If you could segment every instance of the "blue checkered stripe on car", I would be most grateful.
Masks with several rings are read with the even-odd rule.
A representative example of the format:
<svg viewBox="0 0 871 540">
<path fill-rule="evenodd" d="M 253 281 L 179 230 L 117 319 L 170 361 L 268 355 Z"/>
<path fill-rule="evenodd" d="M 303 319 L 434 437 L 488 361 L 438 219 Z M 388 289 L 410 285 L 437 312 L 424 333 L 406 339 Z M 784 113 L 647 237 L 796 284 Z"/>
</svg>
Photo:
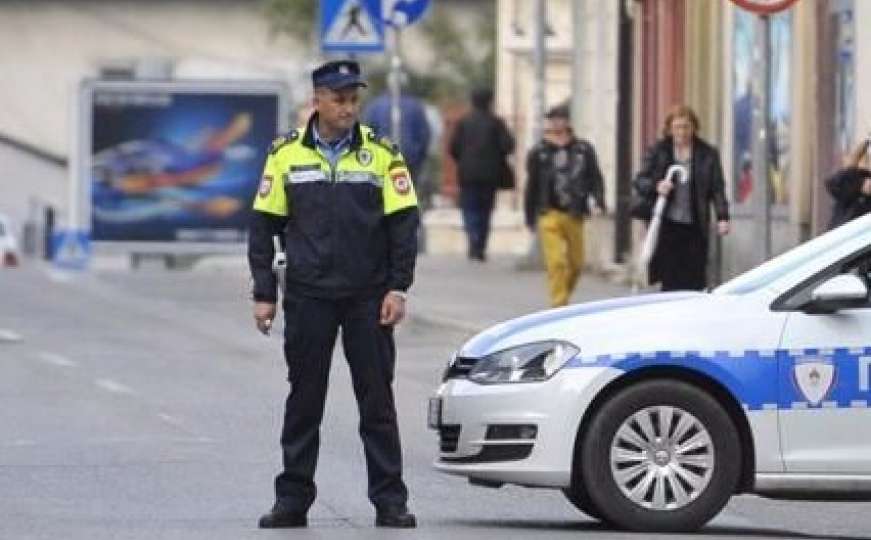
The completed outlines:
<svg viewBox="0 0 871 540">
<path fill-rule="evenodd" d="M 869 389 L 871 378 L 871 347 L 825 348 L 729 351 L 673 351 L 637 352 L 592 356 L 577 356 L 566 364 L 565 368 L 610 367 L 626 372 L 653 367 L 678 367 L 698 372 L 722 383 L 747 410 L 860 408 L 869 408 L 871 393 Z M 827 391 L 822 399 L 815 403 L 802 391 L 797 378 L 797 366 L 808 362 L 832 365 L 834 373 Z"/>
</svg>

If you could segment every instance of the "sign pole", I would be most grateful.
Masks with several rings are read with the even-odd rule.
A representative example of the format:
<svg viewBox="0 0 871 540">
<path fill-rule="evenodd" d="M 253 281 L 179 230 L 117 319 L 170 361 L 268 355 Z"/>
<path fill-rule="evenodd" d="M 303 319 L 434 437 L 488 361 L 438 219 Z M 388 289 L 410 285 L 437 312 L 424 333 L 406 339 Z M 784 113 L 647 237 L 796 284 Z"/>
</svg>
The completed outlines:
<svg viewBox="0 0 871 540">
<path fill-rule="evenodd" d="M 401 29 L 399 25 L 392 25 L 393 31 L 393 44 L 392 48 L 390 72 L 388 78 L 390 93 L 390 115 L 391 139 L 397 146 L 400 145 L 401 133 L 401 110 L 400 103 L 401 99 L 402 71 L 401 42 Z"/>
<path fill-rule="evenodd" d="M 754 228 L 761 233 L 762 240 L 758 246 L 757 258 L 761 262 L 769 259 L 772 251 L 771 218 L 771 202 L 769 152 L 770 60 L 770 15 L 763 14 L 758 17 L 756 24 L 754 51 L 753 94 L 752 131 L 754 135 L 752 149 Z"/>
</svg>

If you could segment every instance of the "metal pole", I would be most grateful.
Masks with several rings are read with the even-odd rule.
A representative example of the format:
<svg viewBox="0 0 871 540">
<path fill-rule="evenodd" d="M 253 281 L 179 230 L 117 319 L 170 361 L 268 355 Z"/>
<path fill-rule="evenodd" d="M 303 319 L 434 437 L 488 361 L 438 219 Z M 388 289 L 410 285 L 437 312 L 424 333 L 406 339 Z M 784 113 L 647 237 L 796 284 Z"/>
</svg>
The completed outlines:
<svg viewBox="0 0 871 540">
<path fill-rule="evenodd" d="M 754 211 L 754 227 L 763 240 L 757 245 L 757 259 L 761 262 L 769 259 L 771 255 L 771 209 L 769 171 L 769 137 L 770 69 L 770 17 L 762 14 L 756 22 L 756 37 L 754 46 L 753 101 L 752 128 L 754 136 L 752 149 L 753 155 L 752 159 L 753 185 L 752 191 Z"/>
<path fill-rule="evenodd" d="M 546 42 L 546 0 L 535 0 L 534 23 L 534 31 L 533 35 L 534 45 L 532 58 L 534 67 L 534 82 L 533 97 L 532 139 L 534 145 L 542 138 L 542 125 L 545 112 Z"/>
<path fill-rule="evenodd" d="M 81 174 L 81 164 L 83 141 L 81 125 L 83 104 L 82 96 L 83 92 L 82 87 L 76 85 L 71 94 L 75 97 L 71 101 L 69 113 L 70 122 L 69 131 L 69 142 L 68 147 L 70 151 L 67 168 L 69 188 L 68 194 L 69 198 L 68 205 L 67 225 L 68 229 L 82 229 L 82 204 L 83 178 Z M 93 92 L 90 92 L 90 100 L 93 100 Z"/>
<path fill-rule="evenodd" d="M 401 53 L 401 31 L 399 25 L 393 25 L 393 42 L 389 80 L 391 105 L 390 109 L 391 131 L 391 136 L 392 140 L 396 145 L 400 145 L 401 133 L 401 109 L 400 105 L 401 95 L 402 60 Z"/>
<path fill-rule="evenodd" d="M 623 263 L 631 251 L 631 218 L 630 214 L 631 198 L 632 150 L 632 112 L 633 64 L 632 19 L 625 2 L 620 2 L 619 13 L 618 42 L 618 87 L 616 145 L 616 175 L 615 182 L 616 188 L 615 217 L 615 243 L 614 262 Z"/>
<path fill-rule="evenodd" d="M 584 25 L 584 0 L 573 0 L 572 5 L 572 77 L 570 114 L 572 129 L 577 135 L 581 134 L 582 123 L 583 85 L 584 77 L 583 73 L 584 35 L 583 31 Z"/>
<path fill-rule="evenodd" d="M 533 48 L 532 55 L 534 78 L 533 85 L 531 131 L 531 142 L 530 147 L 541 140 L 543 133 L 543 119 L 545 111 L 546 36 L 546 7 L 545 0 L 535 0 L 533 18 Z M 527 254 L 517 263 L 517 268 L 521 270 L 537 270 L 543 268 L 543 262 L 540 251 L 540 239 L 535 233 Z M 523 163 L 522 157 L 518 162 Z"/>
</svg>

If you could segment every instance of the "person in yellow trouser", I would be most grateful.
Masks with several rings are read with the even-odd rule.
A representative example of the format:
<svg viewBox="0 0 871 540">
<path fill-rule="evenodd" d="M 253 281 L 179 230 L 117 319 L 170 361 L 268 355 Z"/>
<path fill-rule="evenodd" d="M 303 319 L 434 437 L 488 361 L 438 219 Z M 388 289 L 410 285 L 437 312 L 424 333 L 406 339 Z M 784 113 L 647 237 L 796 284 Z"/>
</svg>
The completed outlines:
<svg viewBox="0 0 871 540">
<path fill-rule="evenodd" d="M 559 107 L 547 112 L 543 139 L 530 150 L 527 157 L 527 180 L 524 205 L 527 226 L 532 230 L 537 228 L 547 271 L 551 305 L 555 307 L 566 305 L 578 281 L 584 262 L 584 220 L 590 213 L 588 198 L 594 198 L 596 207 L 604 212 L 603 182 L 594 147 L 589 142 L 575 137 L 571 130 L 568 112 L 565 107 Z"/>
<path fill-rule="evenodd" d="M 547 277 L 551 303 L 554 307 L 566 305 L 578 281 L 584 261 L 583 219 L 572 216 L 564 211 L 554 210 L 549 210 L 541 214 L 538 219 L 537 228 L 547 271 Z"/>
</svg>

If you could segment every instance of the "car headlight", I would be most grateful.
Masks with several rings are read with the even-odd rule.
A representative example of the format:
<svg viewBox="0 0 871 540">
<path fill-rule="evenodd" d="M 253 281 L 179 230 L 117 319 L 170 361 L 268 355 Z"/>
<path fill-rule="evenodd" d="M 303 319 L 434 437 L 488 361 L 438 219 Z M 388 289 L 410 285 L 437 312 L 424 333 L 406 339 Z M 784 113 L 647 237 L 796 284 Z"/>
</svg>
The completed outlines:
<svg viewBox="0 0 871 540">
<path fill-rule="evenodd" d="M 544 341 L 517 346 L 494 353 L 480 359 L 468 375 L 469 380 L 482 384 L 492 384 L 545 381 L 549 378 L 580 352 L 578 348 L 569 343 L 561 341 Z"/>
</svg>

